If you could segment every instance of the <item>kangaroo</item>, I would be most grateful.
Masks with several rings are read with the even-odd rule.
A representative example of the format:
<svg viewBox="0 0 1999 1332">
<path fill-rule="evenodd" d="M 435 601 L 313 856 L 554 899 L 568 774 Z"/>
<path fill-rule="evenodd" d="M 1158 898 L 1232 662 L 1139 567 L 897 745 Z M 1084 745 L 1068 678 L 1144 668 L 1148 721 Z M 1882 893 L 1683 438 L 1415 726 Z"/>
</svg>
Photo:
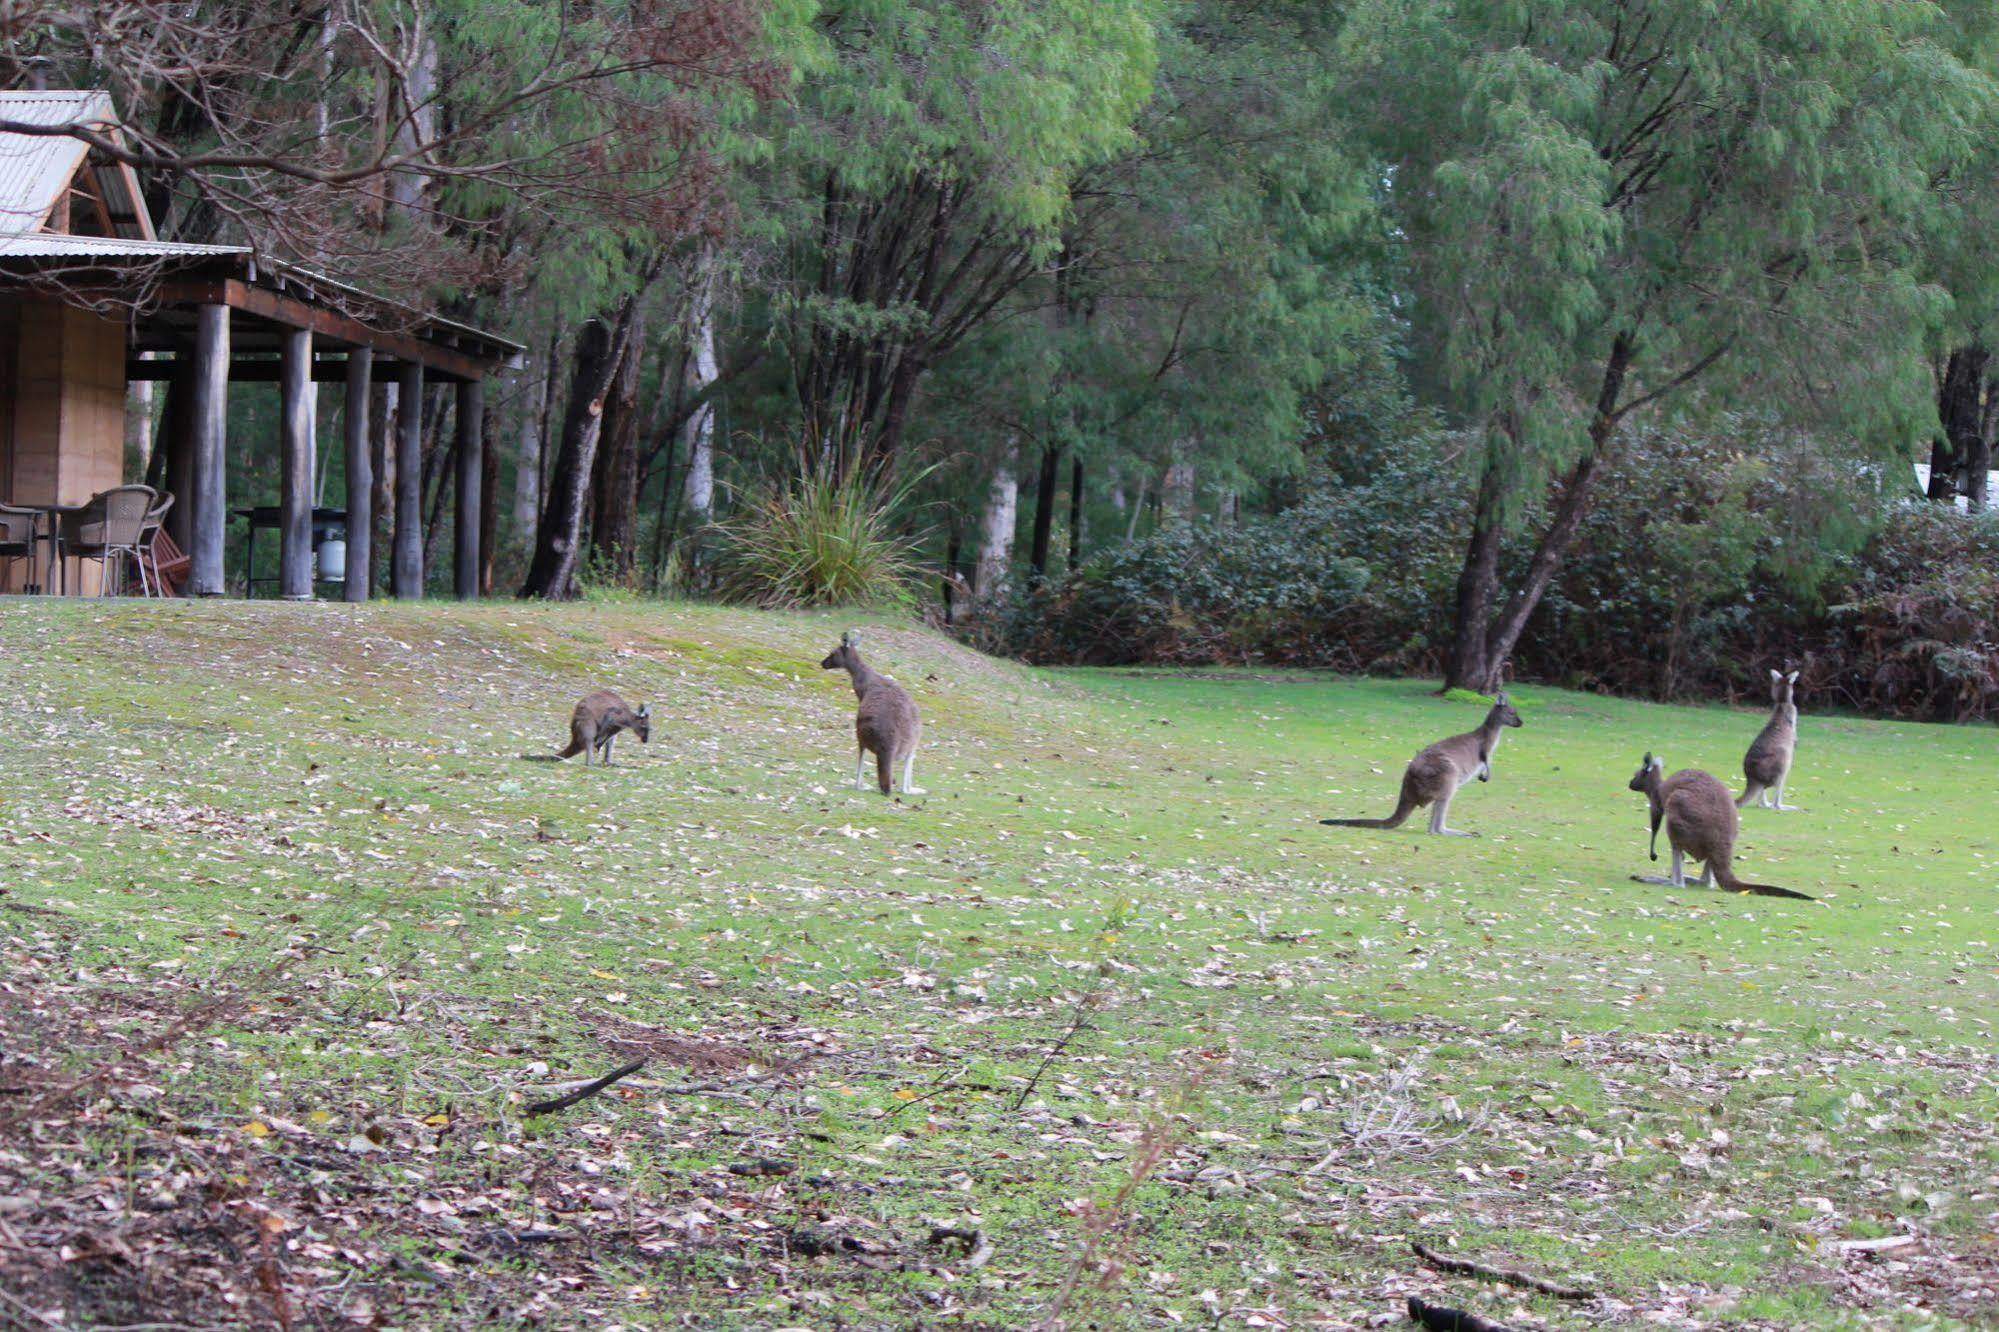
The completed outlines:
<svg viewBox="0 0 1999 1332">
<path fill-rule="evenodd" d="M 822 670 L 846 669 L 859 702 L 856 718 L 858 751 L 855 784 L 858 789 L 866 790 L 866 759 L 869 752 L 875 753 L 879 788 L 882 794 L 891 795 L 894 764 L 902 764 L 902 795 L 919 796 L 927 792 L 912 785 L 914 755 L 921 732 L 921 719 L 913 699 L 900 685 L 870 668 L 858 653 L 859 632 L 850 630 L 843 633 L 839 646 L 821 662 Z"/>
<path fill-rule="evenodd" d="M 1798 672 L 1781 673 L 1773 669 L 1770 673 L 1773 705 L 1769 720 L 1746 752 L 1743 762 L 1746 785 L 1744 792 L 1734 802 L 1738 808 L 1747 808 L 1754 802 L 1785 813 L 1801 808 L 1783 804 L 1784 788 L 1793 759 L 1796 737 L 1797 715 L 1795 688 Z"/>
<path fill-rule="evenodd" d="M 1478 836 L 1474 833 L 1450 829 L 1447 825 L 1448 808 L 1457 790 L 1475 777 L 1482 782 L 1491 779 L 1491 761 L 1503 728 L 1521 726 L 1523 722 L 1502 691 L 1478 729 L 1439 741 L 1420 751 L 1406 767 L 1395 811 L 1384 819 L 1321 819 L 1323 825 L 1394 829 L 1416 809 L 1432 804 L 1428 830 L 1434 835 Z"/>
<path fill-rule="evenodd" d="M 649 705 L 642 705 L 634 710 L 614 691 L 600 690 L 586 695 L 575 706 L 570 724 L 571 738 L 569 745 L 556 755 L 526 756 L 558 762 L 582 752 L 586 768 L 590 765 L 592 753 L 597 753 L 605 766 L 611 765 L 612 744 L 618 732 L 629 729 L 643 743 L 649 743 Z"/>
<path fill-rule="evenodd" d="M 1727 891 L 1815 901 L 1811 895 L 1778 886 L 1745 882 L 1734 876 L 1732 857 L 1740 819 L 1727 789 L 1718 779 L 1699 769 L 1686 769 L 1665 777 L 1663 759 L 1648 752 L 1628 788 L 1643 793 L 1648 797 L 1651 825 L 1650 858 L 1657 861 L 1656 839 L 1663 820 L 1673 857 L 1670 877 L 1633 875 L 1634 881 L 1686 887 L 1685 861 L 1689 856 L 1704 863 L 1698 883 L 1705 887 L 1717 882 Z"/>
</svg>

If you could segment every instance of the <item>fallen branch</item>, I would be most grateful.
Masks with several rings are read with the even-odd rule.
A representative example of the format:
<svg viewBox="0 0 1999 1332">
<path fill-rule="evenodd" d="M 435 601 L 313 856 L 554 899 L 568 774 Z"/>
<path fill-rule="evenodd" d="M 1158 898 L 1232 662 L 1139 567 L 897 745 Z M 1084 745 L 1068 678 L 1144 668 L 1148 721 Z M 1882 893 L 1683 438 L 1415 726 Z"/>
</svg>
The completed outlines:
<svg viewBox="0 0 1999 1332">
<path fill-rule="evenodd" d="M 1474 1314 L 1427 1303 L 1412 1295 L 1407 1302 L 1408 1317 L 1431 1332 L 1513 1332 L 1509 1327 Z"/>
<path fill-rule="evenodd" d="M 1877 1253 L 1897 1250 L 1919 1244 L 1920 1237 L 1906 1234 L 1874 1238 L 1836 1241 L 1830 1247 L 1842 1253 Z"/>
<path fill-rule="evenodd" d="M 1439 1253 L 1419 1241 L 1412 1241 L 1411 1248 L 1418 1257 L 1441 1271 L 1522 1287 L 1562 1300 L 1588 1300 L 1596 1298 L 1594 1292 L 1579 1288 L 1566 1286 L 1519 1271 L 1489 1266 L 1467 1259 L 1455 1258 Z"/>
<path fill-rule="evenodd" d="M 594 1095 L 645 1066 L 648 1060 L 640 1058 L 603 1076 L 586 1083 L 573 1092 L 553 1099 L 531 1103 L 522 1109 L 524 1117 L 532 1117 L 558 1112 Z"/>
</svg>

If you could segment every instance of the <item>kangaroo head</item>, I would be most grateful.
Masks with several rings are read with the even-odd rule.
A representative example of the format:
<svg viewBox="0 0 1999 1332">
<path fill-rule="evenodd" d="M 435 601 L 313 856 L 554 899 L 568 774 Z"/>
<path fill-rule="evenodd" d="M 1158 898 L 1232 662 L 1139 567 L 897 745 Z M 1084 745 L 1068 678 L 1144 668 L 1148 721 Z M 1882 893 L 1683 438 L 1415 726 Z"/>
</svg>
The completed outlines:
<svg viewBox="0 0 1999 1332">
<path fill-rule="evenodd" d="M 1655 756 L 1648 751 L 1644 756 L 1639 769 L 1628 784 L 1628 789 L 1633 791 L 1648 792 L 1655 788 L 1659 783 L 1663 769 L 1663 758 Z"/>
<path fill-rule="evenodd" d="M 1519 727 L 1523 725 L 1522 719 L 1509 701 L 1507 693 L 1502 690 L 1497 696 L 1488 720 L 1509 727 Z"/>
<path fill-rule="evenodd" d="M 1772 668 L 1770 672 L 1772 700 L 1774 704 L 1795 704 L 1795 684 L 1799 673 L 1796 669 L 1784 674 Z"/>
<path fill-rule="evenodd" d="M 636 723 L 630 728 L 642 743 L 649 743 L 650 722 L 650 715 L 649 704 L 643 704 L 635 711 Z"/>
<path fill-rule="evenodd" d="M 859 631 L 849 630 L 843 633 L 839 645 L 821 663 L 822 669 L 828 670 L 845 669 L 851 671 L 860 660 L 857 649 L 860 636 Z"/>
</svg>

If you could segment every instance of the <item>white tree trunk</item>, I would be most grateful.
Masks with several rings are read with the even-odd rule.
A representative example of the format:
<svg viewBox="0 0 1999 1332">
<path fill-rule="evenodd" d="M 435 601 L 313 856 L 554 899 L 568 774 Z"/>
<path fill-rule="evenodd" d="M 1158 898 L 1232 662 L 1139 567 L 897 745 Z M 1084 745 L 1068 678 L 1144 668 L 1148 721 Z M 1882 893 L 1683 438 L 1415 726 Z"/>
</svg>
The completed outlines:
<svg viewBox="0 0 1999 1332">
<path fill-rule="evenodd" d="M 1017 524 L 1019 483 L 1017 441 L 1009 436 L 1006 450 L 996 464 L 990 487 L 984 516 L 981 542 L 975 574 L 975 591 L 980 600 L 989 600 L 1003 592 L 1011 561 L 1011 552 Z"/>
<path fill-rule="evenodd" d="M 1175 457 L 1166 470 L 1162 483 L 1162 501 L 1163 519 L 1168 524 L 1191 522 L 1196 515 L 1196 473 L 1194 463 L 1181 455 L 1182 449 L 1176 446 Z"/>
<path fill-rule="evenodd" d="M 531 541 L 539 523 L 541 499 L 540 489 L 544 442 L 541 433 L 542 420 L 540 408 L 545 396 L 550 367 L 544 363 L 533 370 L 523 386 L 527 391 L 522 396 L 512 508 L 512 521 L 516 530 L 529 534 Z"/>
<path fill-rule="evenodd" d="M 149 380 L 134 380 L 128 384 L 124 434 L 126 458 L 132 460 L 139 478 L 145 477 L 151 461 L 151 453 L 155 435 L 153 419 L 154 383 Z"/>
<path fill-rule="evenodd" d="M 404 37 L 403 59 L 407 73 L 404 85 L 406 104 L 391 107 L 395 146 L 399 154 L 410 155 L 435 137 L 439 50 L 421 11 Z M 389 202 L 399 211 L 415 215 L 422 208 L 429 183 L 428 177 L 409 171 L 394 171 L 389 176 Z"/>
<path fill-rule="evenodd" d="M 707 390 L 719 376 L 714 321 L 716 276 L 713 251 L 703 253 L 699 263 L 690 311 L 691 337 L 687 392 L 695 396 Z M 703 402 L 689 417 L 686 428 L 689 445 L 689 461 L 684 493 L 685 503 L 695 524 L 711 522 L 714 509 L 714 433 L 715 411 L 713 400 Z"/>
</svg>

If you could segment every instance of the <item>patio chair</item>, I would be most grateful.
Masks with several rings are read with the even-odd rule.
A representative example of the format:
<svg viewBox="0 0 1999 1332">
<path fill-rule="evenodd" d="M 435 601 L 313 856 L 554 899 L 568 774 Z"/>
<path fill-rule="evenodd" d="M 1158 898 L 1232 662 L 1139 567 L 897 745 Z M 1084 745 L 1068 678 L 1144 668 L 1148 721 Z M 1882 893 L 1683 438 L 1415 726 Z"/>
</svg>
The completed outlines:
<svg viewBox="0 0 1999 1332">
<path fill-rule="evenodd" d="M 36 591 L 40 588 L 38 547 L 41 540 L 42 510 L 0 503 L 0 559 L 11 561 L 27 558 L 29 569 L 28 581 L 23 585 L 23 590 Z"/>
<path fill-rule="evenodd" d="M 142 556 L 142 541 L 147 535 L 146 525 L 159 493 L 145 485 L 124 485 L 98 493 L 72 522 L 65 523 L 64 554 L 99 561 L 105 568 L 100 583 L 100 595 L 108 595 L 114 576 L 121 594 L 125 586 L 127 557 L 138 566 L 143 595 L 153 595 Z"/>
<path fill-rule="evenodd" d="M 150 574 L 152 596 L 177 596 L 177 581 L 186 574 L 191 562 L 164 530 L 164 518 L 175 502 L 175 495 L 167 491 L 161 495 L 160 502 L 146 515 L 140 544 L 142 553 L 139 559 L 142 581 Z"/>
</svg>

